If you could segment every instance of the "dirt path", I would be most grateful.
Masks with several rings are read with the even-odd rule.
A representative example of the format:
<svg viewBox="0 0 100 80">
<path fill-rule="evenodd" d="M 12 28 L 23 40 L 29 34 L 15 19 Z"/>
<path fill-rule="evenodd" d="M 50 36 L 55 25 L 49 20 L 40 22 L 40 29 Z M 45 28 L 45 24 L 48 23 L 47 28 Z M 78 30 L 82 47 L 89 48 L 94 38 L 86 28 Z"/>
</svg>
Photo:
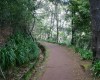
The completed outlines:
<svg viewBox="0 0 100 80">
<path fill-rule="evenodd" d="M 87 76 L 86 72 L 84 72 L 80 66 L 79 61 L 80 60 L 78 56 L 75 54 L 74 54 L 72 50 L 62 46 L 56 44 L 48 43 L 43 43 L 43 46 L 44 44 L 47 48 L 49 54 L 49 58 L 48 59 L 46 71 L 44 73 L 41 77 L 40 80 L 93 80 L 88 77 L 90 76 Z"/>
</svg>

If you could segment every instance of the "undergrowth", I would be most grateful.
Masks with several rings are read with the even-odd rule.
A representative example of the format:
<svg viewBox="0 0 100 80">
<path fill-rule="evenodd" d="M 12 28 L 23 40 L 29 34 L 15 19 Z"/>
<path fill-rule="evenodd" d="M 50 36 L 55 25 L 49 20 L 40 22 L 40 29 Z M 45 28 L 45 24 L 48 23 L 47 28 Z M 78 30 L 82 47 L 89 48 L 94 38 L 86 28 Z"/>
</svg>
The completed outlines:
<svg viewBox="0 0 100 80">
<path fill-rule="evenodd" d="M 32 41 L 34 40 L 30 39 L 32 38 L 28 36 L 23 34 L 20 32 L 19 32 L 15 34 L 10 37 L 8 42 L 4 47 L 0 48 L 0 66 L 1 66 L 3 70 L 8 70 L 6 69 L 12 68 L 18 66 L 20 66 L 26 64 L 31 61 L 34 61 L 38 58 L 39 54 L 39 49 L 36 43 Z"/>
<path fill-rule="evenodd" d="M 92 60 L 92 51 L 91 50 L 83 49 L 75 47 L 76 48 L 74 48 L 76 53 L 79 53 L 82 59 L 85 60 Z"/>
<path fill-rule="evenodd" d="M 92 51 L 90 50 L 80 48 L 73 46 L 69 46 L 75 50 L 75 53 L 79 53 L 82 59 L 85 60 L 92 60 L 93 59 L 92 55 Z"/>
<path fill-rule="evenodd" d="M 93 71 L 93 75 L 96 77 L 99 77 L 100 79 L 100 61 L 95 61 L 95 62 L 92 66 L 91 70 Z"/>
</svg>

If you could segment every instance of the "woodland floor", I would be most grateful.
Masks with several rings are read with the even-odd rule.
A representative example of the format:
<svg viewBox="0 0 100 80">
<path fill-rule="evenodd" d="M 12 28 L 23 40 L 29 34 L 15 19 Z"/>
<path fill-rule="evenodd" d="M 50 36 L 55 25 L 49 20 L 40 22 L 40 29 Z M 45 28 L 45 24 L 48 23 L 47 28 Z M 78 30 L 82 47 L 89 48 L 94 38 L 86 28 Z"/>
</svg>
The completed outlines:
<svg viewBox="0 0 100 80">
<path fill-rule="evenodd" d="M 48 57 L 46 69 L 44 73 L 40 78 L 39 80 L 93 80 L 91 76 L 90 77 L 90 72 L 88 71 L 86 71 L 81 67 L 80 62 L 81 64 L 81 60 L 79 56 L 80 55 L 75 54 L 73 50 L 64 46 L 63 46 L 56 44 L 49 43 L 45 42 L 43 42 L 43 45 L 46 46 L 48 53 L 49 53 L 49 57 Z"/>
</svg>

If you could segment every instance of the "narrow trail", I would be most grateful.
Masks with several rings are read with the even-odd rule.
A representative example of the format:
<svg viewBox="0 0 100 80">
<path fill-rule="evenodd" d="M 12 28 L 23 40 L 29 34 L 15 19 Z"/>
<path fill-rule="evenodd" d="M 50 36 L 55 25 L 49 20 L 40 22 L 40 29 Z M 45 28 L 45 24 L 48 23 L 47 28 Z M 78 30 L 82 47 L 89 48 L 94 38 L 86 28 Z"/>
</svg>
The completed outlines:
<svg viewBox="0 0 100 80">
<path fill-rule="evenodd" d="M 49 54 L 49 58 L 48 58 L 46 70 L 42 76 L 41 76 L 40 80 L 93 80 L 88 77 L 90 76 L 87 76 L 87 75 L 82 69 L 80 66 L 79 61 L 80 60 L 78 56 L 75 54 L 74 53 L 72 50 L 66 47 L 55 44 L 49 43 L 44 42 L 43 45 L 46 46 Z"/>
</svg>

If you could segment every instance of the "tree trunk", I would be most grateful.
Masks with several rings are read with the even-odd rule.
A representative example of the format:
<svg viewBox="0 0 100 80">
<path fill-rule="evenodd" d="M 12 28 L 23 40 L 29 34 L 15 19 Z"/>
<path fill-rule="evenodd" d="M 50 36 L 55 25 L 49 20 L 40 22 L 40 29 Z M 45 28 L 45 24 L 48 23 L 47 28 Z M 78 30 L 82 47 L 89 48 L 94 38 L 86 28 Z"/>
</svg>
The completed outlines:
<svg viewBox="0 0 100 80">
<path fill-rule="evenodd" d="M 74 45 L 74 33 L 75 33 L 73 21 L 72 19 L 72 34 L 71 45 Z"/>
<path fill-rule="evenodd" d="M 53 12 L 51 10 L 51 22 L 50 33 L 50 37 L 52 40 L 52 30 L 54 25 L 52 24 L 54 23 L 53 18 L 54 20 L 53 16 Z"/>
<path fill-rule="evenodd" d="M 89 0 L 90 4 L 91 9 L 90 7 L 91 12 L 92 26 L 92 48 L 94 60 L 96 59 L 100 59 L 100 0 Z"/>
<path fill-rule="evenodd" d="M 58 4 L 56 0 L 55 5 L 55 12 L 56 20 L 57 32 L 57 41 L 56 41 L 58 44 L 59 40 L 59 27 L 58 22 L 59 24 L 58 20 L 59 22 L 58 17 Z"/>
<path fill-rule="evenodd" d="M 75 29 L 74 20 L 72 19 L 72 24 L 71 22 L 72 26 L 72 36 L 71 45 L 74 45 L 75 43 L 75 38 L 74 37 L 75 33 Z M 72 18 L 75 16 L 75 12 L 73 8 L 72 10 L 72 14 L 71 12 L 72 16 Z M 72 5 L 73 7 L 73 4 Z"/>
</svg>

